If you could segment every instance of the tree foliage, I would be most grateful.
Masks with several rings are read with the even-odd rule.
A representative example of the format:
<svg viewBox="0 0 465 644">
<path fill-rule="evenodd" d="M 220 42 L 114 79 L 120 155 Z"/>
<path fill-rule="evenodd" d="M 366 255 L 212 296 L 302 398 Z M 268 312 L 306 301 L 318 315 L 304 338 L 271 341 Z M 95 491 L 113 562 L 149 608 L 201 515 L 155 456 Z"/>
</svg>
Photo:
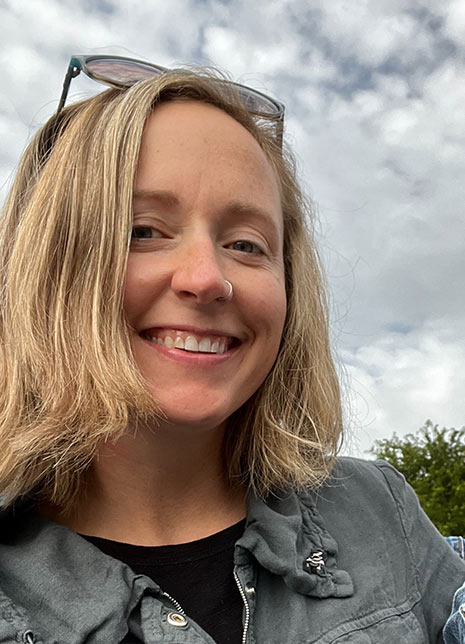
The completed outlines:
<svg viewBox="0 0 465 644">
<path fill-rule="evenodd" d="M 377 440 L 370 452 L 391 464 L 402 473 L 418 495 L 421 505 L 429 517 L 443 535 L 465 535 L 465 426 L 460 429 L 448 428 L 440 429 L 429 420 L 416 433 L 400 437 L 394 433 L 391 439 Z"/>
</svg>

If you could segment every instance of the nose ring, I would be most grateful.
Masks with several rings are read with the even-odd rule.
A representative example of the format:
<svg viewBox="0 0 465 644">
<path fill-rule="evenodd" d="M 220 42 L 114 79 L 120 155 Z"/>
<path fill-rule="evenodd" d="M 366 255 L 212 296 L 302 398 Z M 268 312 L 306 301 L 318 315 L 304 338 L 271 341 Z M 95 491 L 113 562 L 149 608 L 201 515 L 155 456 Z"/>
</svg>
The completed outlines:
<svg viewBox="0 0 465 644">
<path fill-rule="evenodd" d="M 228 292 L 226 295 L 218 297 L 217 299 L 221 301 L 227 301 L 231 299 L 233 294 L 233 287 L 230 281 L 226 280 L 224 280 L 226 285 L 228 286 Z"/>
</svg>

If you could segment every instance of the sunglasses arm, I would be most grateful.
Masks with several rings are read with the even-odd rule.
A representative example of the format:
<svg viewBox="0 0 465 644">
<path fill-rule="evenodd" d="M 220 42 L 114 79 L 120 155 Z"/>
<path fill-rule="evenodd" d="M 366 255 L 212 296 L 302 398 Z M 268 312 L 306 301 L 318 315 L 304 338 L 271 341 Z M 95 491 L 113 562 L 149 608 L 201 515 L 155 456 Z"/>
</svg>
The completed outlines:
<svg viewBox="0 0 465 644">
<path fill-rule="evenodd" d="M 280 149 L 282 150 L 283 145 L 284 127 L 284 114 L 282 114 L 278 122 L 277 123 L 276 130 L 276 134 L 277 140 L 279 144 Z"/>
<path fill-rule="evenodd" d="M 72 79 L 76 77 L 81 71 L 81 69 L 72 63 L 71 63 L 68 68 L 67 72 L 64 79 L 62 92 L 58 106 L 56 114 L 58 115 L 64 107 L 68 93 L 70 84 Z"/>
</svg>

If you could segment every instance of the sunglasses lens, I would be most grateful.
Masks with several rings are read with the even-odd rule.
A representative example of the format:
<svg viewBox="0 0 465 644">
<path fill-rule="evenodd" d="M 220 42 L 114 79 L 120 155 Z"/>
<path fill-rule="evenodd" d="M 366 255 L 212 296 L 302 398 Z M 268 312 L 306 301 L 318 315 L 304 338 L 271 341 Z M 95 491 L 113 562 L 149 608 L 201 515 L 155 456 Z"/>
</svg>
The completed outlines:
<svg viewBox="0 0 465 644">
<path fill-rule="evenodd" d="M 164 72 L 164 68 L 150 65 L 143 62 L 125 60 L 121 60 L 117 58 L 110 58 L 100 59 L 97 58 L 86 61 L 86 66 L 89 73 L 99 79 L 119 84 L 123 86 L 129 86 L 139 81 L 154 77 Z"/>
<path fill-rule="evenodd" d="M 256 113 L 275 117 L 280 115 L 280 110 L 276 104 L 265 96 L 258 93 L 246 87 L 240 86 L 236 86 L 241 97 L 244 102 L 247 109 Z"/>
</svg>

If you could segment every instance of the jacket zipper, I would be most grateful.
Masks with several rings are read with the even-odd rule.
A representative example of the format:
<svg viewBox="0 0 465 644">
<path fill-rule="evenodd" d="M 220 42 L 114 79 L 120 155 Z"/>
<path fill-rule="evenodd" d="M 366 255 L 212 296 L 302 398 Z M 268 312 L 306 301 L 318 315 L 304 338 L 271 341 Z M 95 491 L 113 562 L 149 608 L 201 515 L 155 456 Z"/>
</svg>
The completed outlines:
<svg viewBox="0 0 465 644">
<path fill-rule="evenodd" d="M 166 592 L 162 592 L 162 595 L 172 602 L 172 603 L 180 615 L 186 616 L 186 613 L 178 602 Z"/>
<path fill-rule="evenodd" d="M 242 644 L 247 644 L 247 636 L 250 620 L 250 609 L 247 600 L 246 595 L 238 577 L 238 576 L 235 570 L 233 574 L 240 594 L 243 601 L 244 607 L 244 619 L 242 640 Z"/>
<path fill-rule="evenodd" d="M 234 578 L 235 580 L 244 605 L 244 609 L 245 615 L 243 627 L 242 644 L 247 644 L 247 637 L 250 620 L 250 609 L 247 600 L 246 596 L 236 572 L 233 571 Z M 172 596 L 167 593 L 163 591 L 162 595 L 170 601 L 181 615 L 186 616 L 186 614 L 182 607 Z"/>
</svg>

